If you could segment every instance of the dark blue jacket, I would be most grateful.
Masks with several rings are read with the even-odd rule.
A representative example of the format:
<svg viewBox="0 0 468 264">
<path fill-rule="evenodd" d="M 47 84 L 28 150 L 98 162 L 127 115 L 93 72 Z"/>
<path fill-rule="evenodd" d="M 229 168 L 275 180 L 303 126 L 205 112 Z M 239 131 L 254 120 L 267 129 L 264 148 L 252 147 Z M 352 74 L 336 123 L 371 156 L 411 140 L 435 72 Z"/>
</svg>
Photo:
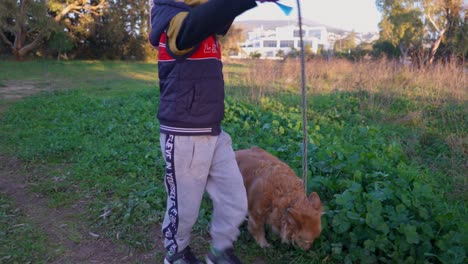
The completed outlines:
<svg viewBox="0 0 468 264">
<path fill-rule="evenodd" d="M 159 49 L 158 62 L 160 89 L 160 103 L 158 111 L 158 118 L 160 122 L 160 131 L 167 134 L 184 135 L 218 135 L 221 131 L 221 122 L 224 116 L 224 83 L 223 78 L 220 46 L 214 34 L 224 34 L 235 17 L 246 10 L 256 6 L 254 0 L 210 0 L 206 3 L 193 6 L 188 5 L 181 1 L 169 0 L 154 0 L 151 12 L 151 22 L 152 28 L 149 39 L 151 44 Z M 176 40 L 169 45 L 168 30 Z M 184 11 L 183 19 L 175 19 L 174 17 Z M 176 31 L 172 30 L 168 27 L 175 27 Z"/>
</svg>

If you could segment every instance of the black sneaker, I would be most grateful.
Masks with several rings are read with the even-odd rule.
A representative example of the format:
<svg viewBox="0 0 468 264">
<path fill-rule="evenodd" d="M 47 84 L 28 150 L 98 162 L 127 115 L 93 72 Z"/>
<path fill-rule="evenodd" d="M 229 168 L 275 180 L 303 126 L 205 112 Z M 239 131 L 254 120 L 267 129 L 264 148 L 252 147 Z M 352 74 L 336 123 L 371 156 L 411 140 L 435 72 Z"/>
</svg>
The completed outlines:
<svg viewBox="0 0 468 264">
<path fill-rule="evenodd" d="M 232 248 L 229 248 L 225 250 L 220 252 L 216 251 L 212 246 L 206 257 L 206 260 L 207 264 L 243 264 L 238 257 L 234 255 L 234 252 Z"/>
<path fill-rule="evenodd" d="M 172 255 L 167 254 L 164 260 L 164 264 L 204 264 L 200 260 L 199 261 L 191 251 L 190 247 L 187 246 L 185 249 Z"/>
</svg>

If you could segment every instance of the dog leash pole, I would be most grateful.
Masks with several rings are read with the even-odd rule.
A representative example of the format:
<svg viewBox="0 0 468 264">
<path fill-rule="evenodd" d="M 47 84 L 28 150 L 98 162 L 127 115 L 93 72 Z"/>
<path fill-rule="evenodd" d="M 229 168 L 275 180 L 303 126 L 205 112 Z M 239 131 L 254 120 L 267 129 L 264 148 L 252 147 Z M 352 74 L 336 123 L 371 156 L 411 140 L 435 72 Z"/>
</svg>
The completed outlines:
<svg viewBox="0 0 468 264">
<path fill-rule="evenodd" d="M 306 88 L 305 65 L 305 48 L 303 40 L 302 19 L 301 11 L 300 0 L 296 0 L 297 4 L 298 16 L 299 31 L 301 52 L 301 80 L 302 102 L 302 111 L 303 133 L 303 140 L 302 144 L 303 148 L 302 158 L 303 185 L 307 194 L 307 176 L 308 172 L 307 159 L 307 101 Z M 276 0 L 274 3 L 288 16 L 292 12 L 292 7 L 279 3 Z"/>
<path fill-rule="evenodd" d="M 297 8 L 299 29 L 300 42 L 301 52 L 301 82 L 302 104 L 303 140 L 302 166 L 303 178 L 303 184 L 307 194 L 307 175 L 308 173 L 307 158 L 307 101 L 306 87 L 305 66 L 305 54 L 303 38 L 302 21 L 301 8 L 300 4 L 300 0 L 296 0 L 297 4 Z"/>
</svg>

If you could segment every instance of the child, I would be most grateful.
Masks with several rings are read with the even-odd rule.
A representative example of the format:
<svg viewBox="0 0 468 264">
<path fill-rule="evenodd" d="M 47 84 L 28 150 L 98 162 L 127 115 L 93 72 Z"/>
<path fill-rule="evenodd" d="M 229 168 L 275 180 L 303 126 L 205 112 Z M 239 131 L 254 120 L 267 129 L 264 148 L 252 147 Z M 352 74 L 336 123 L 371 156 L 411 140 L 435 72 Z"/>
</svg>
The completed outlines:
<svg viewBox="0 0 468 264">
<path fill-rule="evenodd" d="M 165 182 L 168 195 L 166 212 L 162 227 L 167 253 L 164 263 L 201 263 L 191 251 L 189 246 L 192 227 L 196 221 L 204 190 L 208 192 L 213 203 L 213 215 L 210 228 L 212 243 L 206 258 L 207 263 L 242 263 L 233 253 L 233 243 L 238 237 L 240 224 L 244 221 L 247 211 L 247 203 L 246 192 L 240 172 L 235 159 L 230 136 L 221 129 L 221 122 L 224 116 L 224 86 L 220 46 L 215 35 L 225 35 L 235 17 L 256 5 L 255 0 L 152 0 L 150 44 L 158 48 L 159 54 L 160 103 L 158 113 L 161 146 L 166 163 Z"/>
</svg>

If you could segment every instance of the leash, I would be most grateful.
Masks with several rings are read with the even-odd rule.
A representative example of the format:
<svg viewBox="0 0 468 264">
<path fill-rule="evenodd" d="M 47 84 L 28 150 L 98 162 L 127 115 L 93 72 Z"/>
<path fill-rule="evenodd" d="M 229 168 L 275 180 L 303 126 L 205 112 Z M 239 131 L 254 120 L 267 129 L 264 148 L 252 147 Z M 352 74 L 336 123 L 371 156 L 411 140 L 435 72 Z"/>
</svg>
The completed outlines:
<svg viewBox="0 0 468 264">
<path fill-rule="evenodd" d="M 302 172 L 303 184 L 307 194 L 307 176 L 308 172 L 307 159 L 307 99 L 306 88 L 305 65 L 305 54 L 303 37 L 302 22 L 302 18 L 300 0 L 296 0 L 297 6 L 298 16 L 299 34 L 300 38 L 301 56 L 301 84 L 302 106 L 302 120 L 303 124 L 302 161 Z M 288 16 L 293 8 L 277 2 L 273 2 Z"/>
<path fill-rule="evenodd" d="M 302 178 L 303 176 L 303 182 L 306 193 L 307 193 L 307 175 L 308 170 L 307 161 L 308 163 L 307 156 L 307 106 L 306 87 L 305 64 L 305 49 L 303 40 L 302 19 L 300 3 L 300 0 L 297 0 L 298 17 L 299 31 L 301 51 L 301 86 L 302 102 L 303 136 L 303 154 L 302 165 L 303 173 Z"/>
</svg>

